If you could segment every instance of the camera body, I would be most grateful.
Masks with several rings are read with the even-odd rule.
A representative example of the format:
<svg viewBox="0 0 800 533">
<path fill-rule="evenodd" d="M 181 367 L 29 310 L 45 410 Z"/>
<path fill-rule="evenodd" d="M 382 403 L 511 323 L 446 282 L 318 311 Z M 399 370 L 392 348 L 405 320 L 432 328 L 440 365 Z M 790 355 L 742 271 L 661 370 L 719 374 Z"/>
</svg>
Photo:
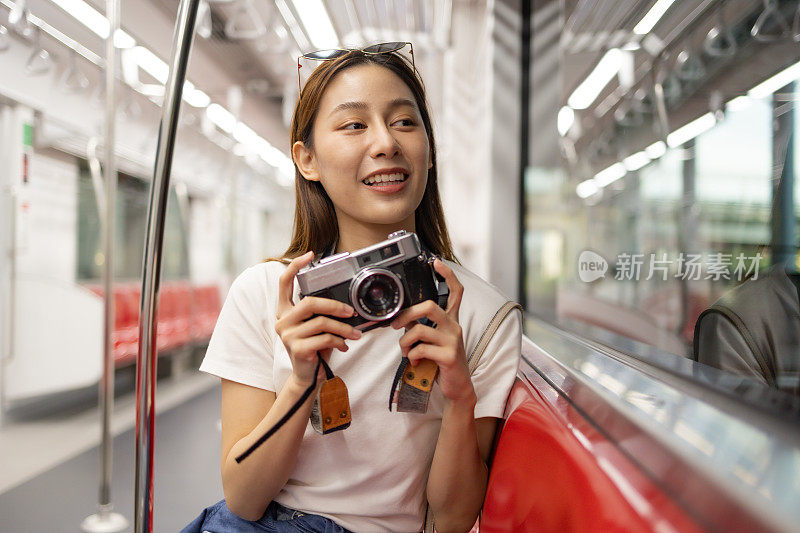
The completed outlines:
<svg viewBox="0 0 800 533">
<path fill-rule="evenodd" d="M 358 315 L 345 319 L 335 318 L 364 332 L 387 324 L 402 310 L 426 300 L 433 300 L 442 305 L 442 301 L 446 302 L 447 292 L 446 283 L 440 281 L 433 267 L 434 258 L 423 250 L 416 234 L 402 230 L 389 235 L 387 240 L 354 252 L 342 252 L 313 263 L 300 270 L 296 277 L 300 290 L 300 297 L 312 296 L 338 300 L 352 306 Z"/>
</svg>

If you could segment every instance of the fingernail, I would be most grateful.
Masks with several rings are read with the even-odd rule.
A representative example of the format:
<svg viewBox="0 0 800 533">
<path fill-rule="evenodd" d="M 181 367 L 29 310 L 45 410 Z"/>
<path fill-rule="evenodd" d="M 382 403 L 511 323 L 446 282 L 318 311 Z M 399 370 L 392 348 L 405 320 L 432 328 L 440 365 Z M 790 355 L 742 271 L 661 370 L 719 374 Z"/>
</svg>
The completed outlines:
<svg viewBox="0 0 800 533">
<path fill-rule="evenodd" d="M 360 339 L 362 335 L 362 333 L 360 330 L 354 329 L 354 331 L 352 335 L 355 339 Z"/>
</svg>

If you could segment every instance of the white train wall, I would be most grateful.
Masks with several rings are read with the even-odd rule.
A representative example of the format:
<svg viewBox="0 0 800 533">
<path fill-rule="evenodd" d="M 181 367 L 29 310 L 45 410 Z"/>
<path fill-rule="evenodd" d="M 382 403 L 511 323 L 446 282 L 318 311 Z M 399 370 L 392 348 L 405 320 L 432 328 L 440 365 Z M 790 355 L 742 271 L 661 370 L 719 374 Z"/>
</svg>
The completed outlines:
<svg viewBox="0 0 800 533">
<path fill-rule="evenodd" d="M 99 379 L 102 357 L 102 300 L 82 286 L 77 276 L 79 159 L 85 159 L 89 138 L 100 134 L 104 108 L 97 94 L 98 71 L 91 90 L 78 93 L 65 90 L 61 81 L 66 64 L 55 62 L 52 72 L 42 76 L 31 76 L 25 69 L 32 48 L 21 40 L 12 40 L 11 48 L 0 54 L 0 107 L 2 148 L 0 182 L 2 196 L 0 243 L 5 253 L 0 265 L 2 296 L 0 315 L 3 358 L 1 394 L 6 405 L 37 396 L 91 385 Z M 180 130 L 172 180 L 189 201 L 186 234 L 193 237 L 189 249 L 189 281 L 196 284 L 217 284 L 223 292 L 237 271 L 285 248 L 291 225 L 292 189 L 275 183 L 274 172 L 265 164 L 253 166 L 223 148 L 186 123 Z M 137 112 L 119 111 L 117 153 L 120 171 L 149 182 L 155 150 L 159 113 L 158 106 L 120 85 L 123 104 Z"/>
</svg>

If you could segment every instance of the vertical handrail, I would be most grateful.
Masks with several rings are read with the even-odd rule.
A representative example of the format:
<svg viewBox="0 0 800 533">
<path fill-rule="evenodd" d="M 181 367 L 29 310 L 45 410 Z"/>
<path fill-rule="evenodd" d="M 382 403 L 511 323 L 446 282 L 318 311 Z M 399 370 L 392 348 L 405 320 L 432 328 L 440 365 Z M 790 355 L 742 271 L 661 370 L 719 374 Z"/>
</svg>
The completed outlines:
<svg viewBox="0 0 800 533">
<path fill-rule="evenodd" d="M 199 0 L 181 0 L 176 23 L 159 131 L 155 165 L 150 194 L 143 266 L 143 279 L 139 329 L 139 350 L 137 360 L 136 400 L 137 406 L 135 472 L 135 490 L 134 529 L 135 533 L 151 532 L 153 523 L 153 474 L 155 406 L 156 342 L 156 307 L 160 282 L 161 256 L 173 154 L 183 88 L 199 4 Z"/>
<path fill-rule="evenodd" d="M 104 148 L 106 197 L 105 201 L 104 248 L 105 252 L 103 278 L 105 315 L 104 332 L 104 345 L 105 353 L 100 393 L 102 405 L 102 446 L 101 473 L 99 502 L 102 509 L 108 510 L 111 504 L 111 494 L 112 444 L 110 431 L 111 413 L 113 409 L 114 387 L 114 374 L 113 333 L 115 325 L 115 302 L 113 290 L 114 284 L 115 224 L 117 181 L 115 153 L 116 100 L 115 95 L 117 64 L 114 40 L 116 30 L 120 27 L 119 0 L 106 0 L 106 15 L 109 22 L 109 34 L 106 41 L 105 85 L 106 89 L 105 110 L 105 137 Z"/>
<path fill-rule="evenodd" d="M 6 279 L 0 279 L 0 283 L 7 281 L 7 299 L 0 298 L 0 305 L 5 305 L 4 313 L 0 314 L 5 320 L 5 324 L 0 324 L 0 334 L 5 332 L 5 342 L 0 335 L 0 429 L 6 425 L 6 387 L 7 381 L 6 367 L 14 359 L 15 351 L 15 340 L 16 278 L 18 195 L 16 187 L 12 185 L 10 179 L 6 177 L 6 181 L 0 180 L 0 202 L 8 207 L 9 221 L 7 232 L 8 240 L 8 246 L 2 253 L 7 251 L 8 275 Z M 9 124 L 12 120 L 10 107 L 4 108 L 0 105 L 0 135 L 5 137 L 11 130 Z M 0 150 L 0 164 L 10 165 L 11 161 L 8 157 L 10 146 L 2 146 Z"/>
<path fill-rule="evenodd" d="M 115 240 L 115 202 L 117 187 L 117 178 L 115 156 L 116 103 L 115 92 L 117 66 L 117 53 L 113 39 L 120 24 L 120 0 L 106 0 L 106 16 L 109 23 L 109 34 L 106 39 L 105 86 L 105 125 L 104 158 L 105 186 L 103 180 L 99 161 L 96 156 L 97 138 L 93 137 L 88 141 L 87 152 L 103 238 L 104 260 L 102 274 L 104 309 L 103 348 L 103 371 L 99 386 L 99 399 L 101 419 L 100 472 L 98 495 L 98 512 L 87 517 L 81 524 L 81 529 L 88 533 L 111 533 L 125 531 L 130 525 L 123 515 L 112 511 L 111 490 L 113 455 L 113 439 L 111 433 L 111 419 L 114 403 L 114 357 L 113 334 L 115 322 L 114 274 Z M 105 187 L 105 198 L 101 196 L 103 187 Z"/>
</svg>

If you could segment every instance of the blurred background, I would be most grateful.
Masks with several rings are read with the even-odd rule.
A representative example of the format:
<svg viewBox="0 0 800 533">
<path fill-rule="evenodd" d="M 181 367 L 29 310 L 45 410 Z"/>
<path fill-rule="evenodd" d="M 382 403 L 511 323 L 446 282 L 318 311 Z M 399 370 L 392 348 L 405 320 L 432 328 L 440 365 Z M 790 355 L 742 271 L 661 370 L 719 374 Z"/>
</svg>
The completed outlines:
<svg viewBox="0 0 800 533">
<path fill-rule="evenodd" d="M 201 0 L 181 108 L 166 218 L 157 339 L 159 398 L 156 510 L 157 530 L 175 531 L 222 495 L 218 472 L 218 381 L 196 372 L 231 281 L 245 268 L 285 250 L 292 230 L 295 170 L 289 155 L 288 125 L 298 96 L 298 69 L 304 80 L 316 65 L 297 60 L 303 52 L 395 41 L 412 41 L 415 64 L 425 81 L 438 146 L 440 190 L 456 254 L 464 265 L 525 306 L 526 333 L 535 344 L 542 324 L 608 353 L 651 376 L 665 368 L 697 390 L 723 394 L 729 413 L 756 411 L 796 428 L 800 387 L 798 221 L 796 88 L 800 75 L 800 3 L 796 0 Z M 73 531 L 96 509 L 100 432 L 98 389 L 103 367 L 104 225 L 105 43 L 111 28 L 103 0 L 0 0 L 0 451 L 0 528 L 10 531 Z M 120 0 L 120 29 L 113 36 L 117 61 L 113 302 L 115 317 L 112 339 L 116 404 L 113 420 L 116 508 L 132 519 L 134 390 L 147 208 L 179 0 Z M 750 334 L 720 318 L 696 328 L 700 316 L 720 300 L 750 328 Z M 715 450 L 751 459 L 771 455 L 767 437 Z M 800 473 L 797 448 L 776 468 Z M 797 478 L 787 477 L 777 492 L 797 495 Z M 764 476 L 741 489 L 756 491 Z M 711 418 L 693 415 L 693 423 L 707 424 Z M 753 422 L 743 413 L 735 424 Z"/>
</svg>

